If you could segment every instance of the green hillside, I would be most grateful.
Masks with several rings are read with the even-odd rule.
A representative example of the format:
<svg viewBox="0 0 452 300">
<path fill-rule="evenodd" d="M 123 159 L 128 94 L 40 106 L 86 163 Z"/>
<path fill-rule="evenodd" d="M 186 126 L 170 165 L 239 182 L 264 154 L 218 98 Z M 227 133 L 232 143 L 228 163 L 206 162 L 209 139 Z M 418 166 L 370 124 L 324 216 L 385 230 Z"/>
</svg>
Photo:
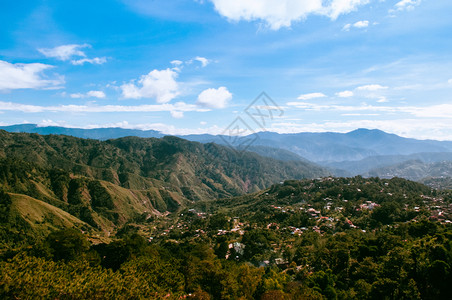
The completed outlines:
<svg viewBox="0 0 452 300">
<path fill-rule="evenodd" d="M 324 169 L 304 162 L 284 162 L 262 157 L 254 153 L 240 152 L 214 144 L 201 144 L 173 137 L 147 139 L 132 137 L 106 141 L 89 140 L 65 136 L 43 136 L 36 134 L 12 133 L 0 131 L 0 187 L 7 192 L 31 197 L 49 204 L 70 214 L 94 229 L 103 231 L 107 236 L 126 223 L 175 212 L 196 201 L 210 201 L 214 199 L 235 196 L 250 192 L 254 192 L 288 178 L 310 178 L 327 174 Z"/>
<path fill-rule="evenodd" d="M 81 228 L 86 227 L 87 224 L 70 214 L 56 207 L 44 202 L 25 195 L 17 194 L 10 194 L 12 202 L 11 209 L 11 217 L 13 218 L 18 216 L 22 218 L 37 232 L 43 232 L 45 235 L 57 229 L 77 227 Z"/>
</svg>

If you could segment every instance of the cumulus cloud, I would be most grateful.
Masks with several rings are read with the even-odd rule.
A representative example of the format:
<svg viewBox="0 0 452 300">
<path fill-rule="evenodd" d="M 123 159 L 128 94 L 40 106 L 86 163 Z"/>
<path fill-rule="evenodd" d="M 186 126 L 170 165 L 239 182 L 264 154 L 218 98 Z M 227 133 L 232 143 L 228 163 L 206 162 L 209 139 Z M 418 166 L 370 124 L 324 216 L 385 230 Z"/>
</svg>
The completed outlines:
<svg viewBox="0 0 452 300">
<path fill-rule="evenodd" d="M 367 28 L 369 25 L 369 21 L 365 20 L 363 21 L 359 21 L 352 24 L 348 24 L 344 25 L 343 29 L 341 30 L 345 31 L 349 31 L 351 28 L 352 27 L 360 29 L 365 28 Z"/>
<path fill-rule="evenodd" d="M 70 95 L 71 98 L 83 98 L 92 97 L 102 99 L 106 97 L 105 93 L 103 91 L 99 91 L 93 90 L 94 91 L 90 91 L 84 94 L 82 93 L 75 93 Z"/>
<path fill-rule="evenodd" d="M 448 82 L 448 84 L 452 84 L 452 79 L 449 79 Z"/>
<path fill-rule="evenodd" d="M 39 63 L 21 64 L 23 63 L 12 64 L 8 62 L 0 60 L 0 90 L 27 89 L 57 88 L 64 83 L 63 78 L 49 79 L 44 75 L 44 71 L 54 67 L 53 66 Z"/>
<path fill-rule="evenodd" d="M 228 90 L 226 87 L 219 87 L 218 89 L 210 88 L 205 90 L 198 95 L 197 105 L 198 103 L 198 105 L 210 108 L 224 108 L 226 107 L 228 102 L 232 99 L 232 95 Z"/>
<path fill-rule="evenodd" d="M 369 85 L 365 85 L 357 87 L 356 90 L 361 91 L 375 91 L 387 89 L 389 88 L 387 86 L 383 86 L 378 84 L 373 84 Z"/>
<path fill-rule="evenodd" d="M 42 48 L 37 50 L 47 57 L 57 59 L 62 61 L 66 61 L 71 60 L 72 65 L 83 65 L 84 63 L 97 64 L 103 64 L 108 60 L 104 57 L 87 58 L 87 55 L 81 49 L 87 48 L 91 48 L 91 45 L 87 44 L 71 44 L 67 45 L 63 45 L 52 48 Z M 81 57 L 81 59 L 72 59 L 75 57 Z"/>
<path fill-rule="evenodd" d="M 121 86 L 122 92 L 122 96 L 127 99 L 155 98 L 158 103 L 167 103 L 169 102 L 180 94 L 178 81 L 176 81 L 178 74 L 175 70 L 169 69 L 163 70 L 154 70 L 146 75 L 141 76 L 137 83 L 132 82 Z"/>
<path fill-rule="evenodd" d="M 337 97 L 346 98 L 354 96 L 354 95 L 353 91 L 346 90 L 344 91 L 338 92 L 335 94 Z"/>
<path fill-rule="evenodd" d="M 398 2 L 394 6 L 396 10 L 400 11 L 407 10 L 411 10 L 415 8 L 416 6 L 420 5 L 421 1 L 422 0 L 402 0 Z"/>
<path fill-rule="evenodd" d="M 297 99 L 302 100 L 308 100 L 317 98 L 321 98 L 326 97 L 326 95 L 322 93 L 316 92 L 317 93 L 312 93 L 304 94 L 300 95 Z"/>
<path fill-rule="evenodd" d="M 325 6 L 322 0 L 234 0 L 210 0 L 214 5 L 216 11 L 221 15 L 232 21 L 241 21 L 239 20 L 251 21 L 260 20 L 265 22 L 272 30 L 277 30 L 283 27 L 290 27 L 293 22 L 299 21 L 304 19 L 311 14 L 324 15 L 329 17 L 334 20 L 340 15 L 356 10 L 358 6 L 369 3 L 369 0 L 332 0 L 325 3 Z"/>
<path fill-rule="evenodd" d="M 194 58 L 194 60 L 199 61 L 202 65 L 202 67 L 206 67 L 210 62 L 210 60 L 204 57 L 202 57 L 198 56 Z"/>
<path fill-rule="evenodd" d="M 366 21 L 359 21 L 353 24 L 354 27 L 359 28 L 365 28 L 369 26 L 369 21 L 365 20 Z"/>
<path fill-rule="evenodd" d="M 94 91 L 90 91 L 86 94 L 90 97 L 103 98 L 107 97 L 103 91 L 99 91 L 93 90 Z"/>
</svg>

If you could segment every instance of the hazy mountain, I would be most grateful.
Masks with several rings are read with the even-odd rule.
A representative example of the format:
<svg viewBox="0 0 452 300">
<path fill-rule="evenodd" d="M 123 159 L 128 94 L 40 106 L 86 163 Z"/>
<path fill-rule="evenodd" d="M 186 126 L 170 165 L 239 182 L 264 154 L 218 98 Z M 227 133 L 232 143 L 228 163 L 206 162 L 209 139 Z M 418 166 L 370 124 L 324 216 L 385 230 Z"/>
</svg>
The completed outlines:
<svg viewBox="0 0 452 300">
<path fill-rule="evenodd" d="M 395 155 L 377 156 L 373 156 L 357 161 L 349 161 L 335 162 L 319 163 L 322 165 L 329 168 L 336 176 L 343 176 L 344 174 L 348 174 L 348 176 L 352 176 L 365 174 L 373 169 L 393 166 L 409 161 L 420 161 L 424 163 L 429 163 L 447 161 L 452 161 L 452 152 L 439 152 L 435 153 L 418 153 L 407 155 Z"/>
<path fill-rule="evenodd" d="M 280 148 L 288 150 L 311 161 L 324 163 L 348 161 L 357 161 L 371 156 L 392 155 L 406 155 L 424 152 L 452 152 L 452 142 L 447 141 L 419 140 L 401 137 L 394 134 L 389 134 L 379 130 L 358 129 L 348 133 L 334 133 L 330 132 L 322 133 L 307 133 L 281 134 L 270 132 L 261 132 L 256 134 L 252 146 L 266 146 L 276 148 Z M 221 144 L 227 144 L 228 137 L 201 135 L 188 135 L 183 138 L 195 141 L 204 142 L 213 142 Z M 238 145 L 243 143 L 251 137 L 240 137 L 233 143 Z"/>
<path fill-rule="evenodd" d="M 58 135 L 65 135 L 83 138 L 106 140 L 130 136 L 134 136 L 146 138 L 155 137 L 162 137 L 165 135 L 155 130 L 146 130 L 148 131 L 119 128 L 104 128 L 90 129 L 70 128 L 54 126 L 42 127 L 35 124 L 20 124 L 22 125 L 0 126 L 0 130 L 4 130 L 10 132 L 37 133 L 43 135 L 53 134 Z"/>
<path fill-rule="evenodd" d="M 442 190 L 452 190 L 452 177 L 445 177 L 441 178 L 435 177 L 428 177 L 420 180 L 418 181 L 432 188 Z"/>
<path fill-rule="evenodd" d="M 262 155 L 283 160 L 294 160 L 295 156 L 287 151 L 291 152 L 302 158 L 327 165 L 332 168 L 346 170 L 350 175 L 373 167 L 371 160 L 376 162 L 380 161 L 386 165 L 401 162 L 397 157 L 387 158 L 381 160 L 381 156 L 396 156 L 423 153 L 452 152 L 452 141 L 420 140 L 405 138 L 378 130 L 358 129 L 347 133 L 335 133 L 331 132 L 319 133 L 306 133 L 280 134 L 272 132 L 262 132 L 249 136 L 237 138 L 233 142 L 226 136 L 203 134 L 179 136 L 185 139 L 205 143 L 212 142 L 230 147 L 240 148 L 244 146 L 248 150 L 254 151 Z M 0 128 L 10 132 L 23 132 L 45 134 L 63 134 L 77 137 L 104 140 L 128 136 L 149 137 L 163 137 L 161 133 L 151 130 L 147 131 L 116 128 L 82 129 L 55 127 L 40 127 L 30 124 L 0 127 Z M 360 161 L 370 157 L 378 157 L 362 162 L 367 167 L 361 167 L 357 163 L 354 167 L 352 161 Z M 263 148 L 259 148 L 260 146 L 286 150 L 286 152 L 279 152 Z M 336 162 L 342 162 L 346 167 L 337 166 Z M 245 142 L 252 140 L 251 146 Z"/>
<path fill-rule="evenodd" d="M 268 157 L 283 161 L 303 161 L 307 163 L 313 164 L 313 163 L 302 157 L 290 151 L 284 149 L 264 146 L 252 145 L 248 147 L 246 147 L 246 151 L 248 151 L 253 152 L 265 157 Z M 240 150 L 240 148 L 237 149 Z"/>
<path fill-rule="evenodd" d="M 447 161 L 430 163 L 426 163 L 419 160 L 411 160 L 398 164 L 386 167 L 379 168 L 371 170 L 368 172 L 363 174 L 364 176 L 373 177 L 389 178 L 394 177 L 399 177 L 417 181 L 426 178 L 443 178 L 452 177 L 452 161 Z"/>
</svg>

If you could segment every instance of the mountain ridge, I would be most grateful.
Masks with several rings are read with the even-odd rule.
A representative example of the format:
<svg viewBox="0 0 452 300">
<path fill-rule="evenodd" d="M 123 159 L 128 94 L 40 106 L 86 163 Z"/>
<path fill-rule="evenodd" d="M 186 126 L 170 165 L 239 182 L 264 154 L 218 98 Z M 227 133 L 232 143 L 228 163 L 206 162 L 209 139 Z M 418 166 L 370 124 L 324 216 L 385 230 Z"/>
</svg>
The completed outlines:
<svg viewBox="0 0 452 300">
<path fill-rule="evenodd" d="M 273 132 L 260 132 L 254 134 L 255 140 L 252 147 L 262 146 L 283 149 L 294 153 L 309 161 L 327 163 L 346 161 L 358 161 L 372 156 L 391 155 L 407 155 L 424 152 L 452 152 L 452 141 L 421 140 L 403 137 L 376 129 L 359 128 L 347 133 L 328 132 L 316 133 L 308 132 L 280 134 Z M 45 134 L 63 134 L 78 137 L 105 140 L 130 136 L 163 138 L 164 134 L 154 130 L 141 130 L 118 128 L 105 128 L 91 129 L 69 128 L 55 126 L 41 127 L 35 124 L 23 124 L 21 125 L 4 126 L 0 128 L 10 132 L 21 132 Z M 175 135 L 188 140 L 204 143 L 213 142 L 219 144 L 234 147 L 241 145 L 240 143 L 251 136 L 239 137 L 234 145 L 227 144 L 227 136 L 204 134 L 190 134 L 188 135 Z"/>
<path fill-rule="evenodd" d="M 128 137 L 105 141 L 84 139 L 61 135 L 45 135 L 22 133 L 10 133 L 0 130 L 0 188 L 9 193 L 22 194 L 45 202 L 71 213 L 90 225 L 108 232 L 134 218 L 144 217 L 176 212 L 188 204 L 196 201 L 230 197 L 256 191 L 289 178 L 312 178 L 329 175 L 325 169 L 312 164 L 300 161 L 285 162 L 260 156 L 251 152 L 241 152 L 212 143 L 204 144 L 188 141 L 177 137 L 149 138 Z"/>
</svg>

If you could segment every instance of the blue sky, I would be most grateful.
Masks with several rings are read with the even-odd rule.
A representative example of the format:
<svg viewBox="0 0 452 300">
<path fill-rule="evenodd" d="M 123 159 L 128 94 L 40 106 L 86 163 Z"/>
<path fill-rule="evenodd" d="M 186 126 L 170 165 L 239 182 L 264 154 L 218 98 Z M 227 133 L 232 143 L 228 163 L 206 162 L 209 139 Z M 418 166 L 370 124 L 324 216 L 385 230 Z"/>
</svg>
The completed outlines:
<svg viewBox="0 0 452 300">
<path fill-rule="evenodd" d="M 142 0 L 52 1 L 16 0 L 0 2 L 0 125 L 31 123 L 88 128 L 117 127 L 159 130 L 171 134 L 208 133 L 228 133 L 229 124 L 238 124 L 243 133 L 261 130 L 281 132 L 326 131 L 346 132 L 359 128 L 376 128 L 403 136 L 424 139 L 452 140 L 452 2 L 441 0 Z M 264 124 L 249 116 L 250 109 L 266 115 Z M 253 101 L 264 91 L 271 99 Z"/>
</svg>

